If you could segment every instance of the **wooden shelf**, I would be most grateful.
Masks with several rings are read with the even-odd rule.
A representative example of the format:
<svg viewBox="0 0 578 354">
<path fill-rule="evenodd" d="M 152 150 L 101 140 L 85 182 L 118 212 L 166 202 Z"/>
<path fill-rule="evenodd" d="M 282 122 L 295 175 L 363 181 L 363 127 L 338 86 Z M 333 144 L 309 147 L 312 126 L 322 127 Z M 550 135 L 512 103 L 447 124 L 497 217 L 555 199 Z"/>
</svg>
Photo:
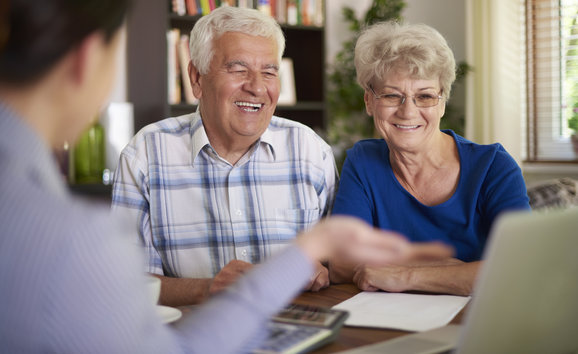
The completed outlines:
<svg viewBox="0 0 578 354">
<path fill-rule="evenodd" d="M 193 112 L 197 106 L 188 104 L 168 105 L 167 100 L 167 52 L 166 31 L 171 28 L 179 28 L 182 33 L 188 33 L 201 16 L 180 16 L 170 12 L 170 0 L 160 1 L 136 0 L 133 5 L 133 10 L 128 20 L 127 50 L 128 68 L 128 99 L 134 105 L 135 132 L 146 125 L 165 118 Z M 326 130 L 325 78 L 325 27 L 294 25 L 281 25 L 286 38 L 286 48 L 284 56 L 293 59 L 297 102 L 295 106 L 278 106 L 275 115 L 301 122 L 315 129 Z"/>
<path fill-rule="evenodd" d="M 70 191 L 75 195 L 87 198 L 93 201 L 99 201 L 110 204 L 112 197 L 112 184 L 107 185 L 95 183 L 96 184 L 69 184 L 68 186 Z"/>
</svg>

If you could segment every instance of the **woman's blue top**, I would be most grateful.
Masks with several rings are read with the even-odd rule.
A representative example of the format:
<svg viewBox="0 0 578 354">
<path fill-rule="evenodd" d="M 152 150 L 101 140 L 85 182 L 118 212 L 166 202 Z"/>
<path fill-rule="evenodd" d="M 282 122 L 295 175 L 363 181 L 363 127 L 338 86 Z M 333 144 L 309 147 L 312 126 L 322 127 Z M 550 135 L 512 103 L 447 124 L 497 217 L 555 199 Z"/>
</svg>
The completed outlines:
<svg viewBox="0 0 578 354">
<path fill-rule="evenodd" d="M 530 209 L 525 183 L 519 166 L 500 144 L 481 145 L 472 142 L 456 134 L 450 130 L 443 130 L 454 138 L 459 153 L 460 165 L 460 173 L 458 185 L 454 193 L 447 201 L 435 206 L 426 206 L 420 202 L 401 186 L 394 174 L 390 163 L 388 146 L 383 139 L 371 139 L 358 142 L 348 152 L 342 171 L 341 179 L 332 214 L 343 214 L 356 216 L 381 229 L 394 230 L 401 233 L 413 241 L 428 241 L 437 240 L 452 245 L 456 250 L 456 258 L 465 261 L 475 261 L 481 258 L 493 222 L 500 213 L 509 210 Z"/>
</svg>

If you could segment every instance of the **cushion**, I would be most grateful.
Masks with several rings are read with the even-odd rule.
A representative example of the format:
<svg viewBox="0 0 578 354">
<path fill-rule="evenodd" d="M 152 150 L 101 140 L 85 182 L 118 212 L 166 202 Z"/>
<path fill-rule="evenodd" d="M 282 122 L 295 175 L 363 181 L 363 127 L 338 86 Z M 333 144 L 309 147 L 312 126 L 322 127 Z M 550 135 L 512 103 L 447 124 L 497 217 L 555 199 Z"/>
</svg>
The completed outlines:
<svg viewBox="0 0 578 354">
<path fill-rule="evenodd" d="M 564 208 L 578 206 L 578 198 L 577 194 L 578 186 L 578 181 L 571 178 L 564 177 L 543 182 L 528 188 L 528 195 L 532 209 L 543 209 Z"/>
</svg>

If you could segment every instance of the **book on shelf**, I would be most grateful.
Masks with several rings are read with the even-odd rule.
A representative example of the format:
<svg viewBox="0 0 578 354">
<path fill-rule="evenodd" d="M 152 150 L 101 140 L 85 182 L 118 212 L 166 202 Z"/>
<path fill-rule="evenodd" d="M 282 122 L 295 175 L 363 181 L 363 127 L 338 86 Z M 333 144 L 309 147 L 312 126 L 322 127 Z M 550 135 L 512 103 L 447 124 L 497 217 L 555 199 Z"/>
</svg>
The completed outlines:
<svg viewBox="0 0 578 354">
<path fill-rule="evenodd" d="M 169 104 L 177 104 L 181 102 L 181 82 L 178 59 L 177 49 L 180 36 L 180 30 L 176 29 L 167 30 L 167 100 Z"/>
<path fill-rule="evenodd" d="M 185 34 L 180 36 L 178 47 L 178 53 L 181 77 L 182 89 L 182 95 L 185 103 L 190 104 L 198 104 L 198 99 L 194 96 L 191 84 L 188 70 L 188 66 L 191 59 L 190 55 L 189 46 L 189 36 Z"/>
<path fill-rule="evenodd" d="M 202 11 L 202 15 L 206 15 L 210 13 L 211 10 L 209 0 L 200 0 L 200 3 Z"/>
<path fill-rule="evenodd" d="M 254 4 L 253 0 L 237 0 L 237 4 L 236 5 L 237 7 L 254 8 Z"/>
<path fill-rule="evenodd" d="M 287 2 L 287 8 L 286 12 L 287 12 L 286 18 L 287 16 L 287 21 L 286 23 L 290 25 L 298 25 L 300 20 L 299 11 L 299 6 L 298 8 L 299 2 L 296 0 L 286 0 Z"/>
<path fill-rule="evenodd" d="M 199 14 L 199 11 L 197 5 L 197 1 L 195 0 L 185 0 L 187 14 L 193 16 Z"/>
<path fill-rule="evenodd" d="M 323 27 L 325 24 L 325 8 L 325 4 L 324 0 L 315 0 L 315 14 L 313 17 L 313 25 L 320 27 Z"/>
<path fill-rule="evenodd" d="M 279 72 L 280 82 L 280 92 L 278 100 L 278 105 L 282 105 L 289 106 L 296 104 L 296 94 L 294 74 L 293 60 L 290 58 L 282 58 Z"/>
<path fill-rule="evenodd" d="M 270 15 L 276 19 L 277 19 L 277 0 L 269 0 L 270 11 L 271 13 Z"/>
<path fill-rule="evenodd" d="M 171 0 L 171 6 L 172 12 L 182 16 L 186 14 L 187 12 L 186 7 L 185 0 Z"/>
<path fill-rule="evenodd" d="M 275 17 L 278 22 L 282 24 L 288 23 L 287 22 L 287 1 L 285 0 L 275 0 Z"/>
<path fill-rule="evenodd" d="M 275 18 L 281 24 L 311 26 L 315 26 L 320 27 L 324 26 L 324 0 L 171 0 L 171 8 L 173 13 L 180 15 L 188 15 L 192 16 L 209 14 L 213 10 L 218 7 L 227 5 L 257 9 Z"/>
<path fill-rule="evenodd" d="M 263 13 L 269 16 L 272 16 L 271 5 L 270 1 L 268 0 L 258 0 L 257 9 Z"/>
<path fill-rule="evenodd" d="M 314 15 L 314 11 L 311 11 L 311 6 L 315 6 L 313 1 L 311 0 L 301 0 L 300 12 L 301 14 L 301 22 L 300 24 L 307 26 L 311 26 L 312 24 L 311 16 Z"/>
<path fill-rule="evenodd" d="M 301 12 L 302 24 L 306 26 L 316 26 L 320 27 L 323 26 L 324 19 L 323 12 L 323 0 L 301 0 L 301 6 L 300 10 Z"/>
<path fill-rule="evenodd" d="M 275 18 L 279 23 L 284 24 L 292 25 L 315 26 L 320 27 L 324 26 L 324 0 L 275 0 L 276 4 Z"/>
</svg>

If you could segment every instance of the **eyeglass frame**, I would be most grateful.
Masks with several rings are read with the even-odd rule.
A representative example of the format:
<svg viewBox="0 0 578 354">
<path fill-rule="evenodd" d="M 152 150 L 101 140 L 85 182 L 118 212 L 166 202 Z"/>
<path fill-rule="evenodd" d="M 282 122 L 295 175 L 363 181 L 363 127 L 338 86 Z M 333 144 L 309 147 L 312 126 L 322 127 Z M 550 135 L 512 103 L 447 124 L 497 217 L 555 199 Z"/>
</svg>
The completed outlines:
<svg viewBox="0 0 578 354">
<path fill-rule="evenodd" d="M 438 100 L 435 104 L 428 106 L 419 106 L 416 101 L 415 96 L 397 95 L 402 97 L 401 102 L 397 105 L 390 106 L 386 105 L 386 107 L 399 107 L 403 105 L 406 101 L 406 100 L 409 96 L 412 100 L 415 106 L 419 108 L 428 108 L 437 106 L 444 97 L 443 96 L 438 94 L 438 96 L 436 96 Z M 372 86 L 373 85 L 367 85 L 374 96 L 374 98 L 378 100 L 381 99 L 390 94 L 386 94 L 378 95 L 374 90 Z"/>
</svg>

